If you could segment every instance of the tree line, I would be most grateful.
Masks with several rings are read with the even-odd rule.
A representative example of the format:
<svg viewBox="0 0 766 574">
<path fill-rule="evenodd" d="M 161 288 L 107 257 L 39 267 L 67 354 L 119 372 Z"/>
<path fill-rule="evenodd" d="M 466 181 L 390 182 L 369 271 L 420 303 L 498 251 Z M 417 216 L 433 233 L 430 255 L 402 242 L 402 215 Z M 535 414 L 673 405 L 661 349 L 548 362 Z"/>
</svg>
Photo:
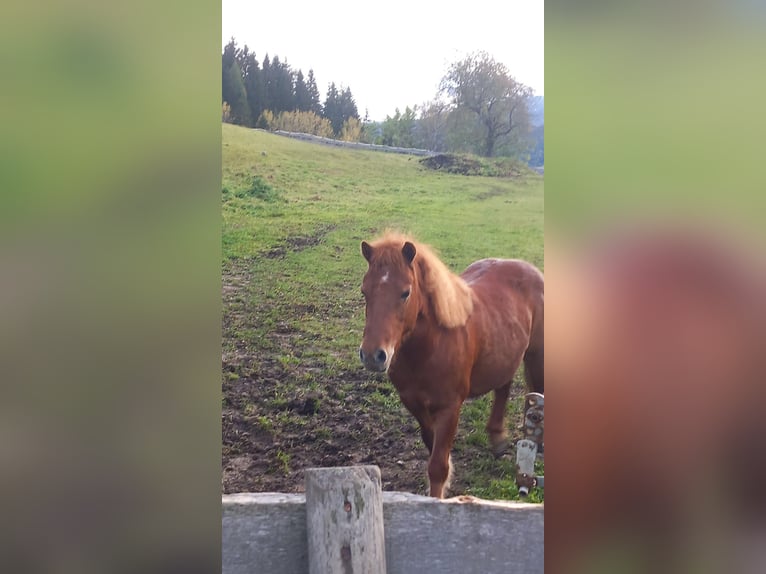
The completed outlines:
<svg viewBox="0 0 766 574">
<path fill-rule="evenodd" d="M 222 56 L 222 117 L 224 121 L 250 127 L 259 127 L 269 129 L 291 129 L 285 123 L 291 124 L 297 120 L 297 127 L 309 128 L 321 135 L 337 137 L 343 136 L 345 124 L 347 132 L 360 122 L 357 107 L 350 88 L 331 83 L 323 103 L 312 69 L 305 77 L 302 70 L 295 71 L 275 54 L 271 59 L 267 53 L 260 63 L 246 45 L 243 49 L 237 46 L 236 40 L 232 38 L 224 48 Z"/>
<path fill-rule="evenodd" d="M 450 66 L 433 100 L 394 112 L 381 122 L 361 120 L 350 88 L 330 83 L 323 103 L 312 70 L 305 77 L 301 70 L 295 71 L 276 56 L 265 56 L 260 64 L 248 47 L 239 48 L 233 38 L 224 48 L 222 59 L 223 82 L 222 86 L 223 120 L 245 126 L 301 132 L 344 140 L 395 146 L 422 148 L 437 152 L 460 152 L 488 156 L 508 156 L 542 166 L 543 153 L 542 98 L 534 96 L 532 90 L 515 79 L 504 65 L 485 52 L 476 52 Z"/>
</svg>

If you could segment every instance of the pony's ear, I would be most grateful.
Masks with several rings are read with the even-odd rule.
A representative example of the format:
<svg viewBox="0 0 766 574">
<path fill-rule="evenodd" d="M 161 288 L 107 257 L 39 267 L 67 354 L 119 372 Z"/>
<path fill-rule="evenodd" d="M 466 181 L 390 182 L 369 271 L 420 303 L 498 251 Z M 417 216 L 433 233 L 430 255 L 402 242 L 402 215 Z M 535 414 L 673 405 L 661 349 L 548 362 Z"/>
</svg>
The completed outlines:
<svg viewBox="0 0 766 574">
<path fill-rule="evenodd" d="M 415 257 L 416 253 L 416 249 L 413 243 L 406 241 L 402 249 L 402 253 L 404 257 L 408 264 L 412 263 Z"/>
<path fill-rule="evenodd" d="M 361 250 L 364 257 L 369 263 L 371 260 L 373 249 L 371 245 L 365 241 L 362 241 L 361 246 Z"/>
</svg>

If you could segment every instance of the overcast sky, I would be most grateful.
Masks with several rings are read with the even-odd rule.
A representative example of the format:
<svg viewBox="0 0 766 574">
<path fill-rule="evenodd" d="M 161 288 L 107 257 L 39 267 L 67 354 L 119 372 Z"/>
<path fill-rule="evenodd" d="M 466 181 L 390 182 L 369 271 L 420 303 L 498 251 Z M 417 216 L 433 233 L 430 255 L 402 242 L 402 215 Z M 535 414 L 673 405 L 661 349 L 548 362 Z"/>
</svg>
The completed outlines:
<svg viewBox="0 0 766 574">
<path fill-rule="evenodd" d="M 529 86 L 539 95 L 544 94 L 544 2 L 540 0 L 472 0 L 452 4 L 427 0 L 390 0 L 378 3 L 340 0 L 281 2 L 256 2 L 252 0 L 222 0 L 222 47 L 233 36 L 240 47 L 247 45 L 260 63 L 264 55 L 277 56 L 297 71 L 313 69 L 322 100 L 330 82 L 350 87 L 362 117 L 368 109 L 370 120 L 382 120 L 394 112 L 434 98 L 440 81 L 450 65 L 472 51 L 485 50 L 505 65 L 516 79 Z"/>
</svg>

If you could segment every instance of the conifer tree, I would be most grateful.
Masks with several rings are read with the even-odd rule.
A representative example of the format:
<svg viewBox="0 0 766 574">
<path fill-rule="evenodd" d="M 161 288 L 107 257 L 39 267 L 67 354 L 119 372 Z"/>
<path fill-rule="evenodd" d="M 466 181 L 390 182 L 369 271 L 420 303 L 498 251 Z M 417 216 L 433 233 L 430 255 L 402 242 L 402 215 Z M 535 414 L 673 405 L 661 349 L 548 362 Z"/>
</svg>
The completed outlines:
<svg viewBox="0 0 766 574">
<path fill-rule="evenodd" d="M 261 105 L 263 110 L 273 110 L 273 76 L 271 62 L 267 52 L 261 64 L 261 74 L 263 90 L 263 99 Z"/>
<path fill-rule="evenodd" d="M 332 82 L 329 87 L 323 108 L 323 116 L 329 120 L 332 126 L 335 135 L 339 134 L 343 124 L 343 119 L 339 93 L 334 82 Z"/>
<path fill-rule="evenodd" d="M 237 49 L 236 42 L 233 37 L 228 44 L 224 48 L 222 56 L 222 102 L 228 102 L 230 103 L 233 98 L 233 88 L 228 80 L 229 71 L 232 64 L 236 62 L 236 53 Z"/>
<path fill-rule="evenodd" d="M 323 110 L 320 98 L 320 94 L 315 79 L 313 69 L 310 69 L 308 73 L 307 82 L 307 88 L 310 104 L 309 110 L 320 116 L 323 116 Z"/>
<path fill-rule="evenodd" d="M 247 96 L 248 106 L 250 111 L 251 125 L 259 118 L 263 110 L 263 105 L 265 98 L 265 88 L 263 81 L 262 73 L 254 53 L 249 51 L 246 45 L 240 55 L 239 61 L 243 76 L 243 80 Z"/>
<path fill-rule="evenodd" d="M 311 111 L 311 103 L 310 96 L 307 85 L 301 70 L 299 70 L 295 77 L 295 106 L 298 111 Z"/>
<path fill-rule="evenodd" d="M 280 61 L 279 57 L 275 55 L 271 62 L 271 67 L 272 83 L 270 84 L 271 90 L 271 105 L 270 109 L 276 114 L 283 111 L 290 111 L 295 109 L 293 81 L 293 77 L 292 72 L 288 64 Z"/>
<path fill-rule="evenodd" d="M 340 96 L 340 105 L 341 113 L 344 122 L 352 118 L 359 120 L 359 116 L 356 103 L 349 87 L 346 87 L 342 92 Z"/>
<path fill-rule="evenodd" d="M 229 105 L 231 121 L 234 123 L 247 126 L 251 125 L 251 117 L 248 103 L 246 90 L 244 85 L 241 71 L 238 63 L 234 61 L 226 72 L 222 88 L 223 93 L 227 95 L 229 99 L 225 100 Z"/>
</svg>

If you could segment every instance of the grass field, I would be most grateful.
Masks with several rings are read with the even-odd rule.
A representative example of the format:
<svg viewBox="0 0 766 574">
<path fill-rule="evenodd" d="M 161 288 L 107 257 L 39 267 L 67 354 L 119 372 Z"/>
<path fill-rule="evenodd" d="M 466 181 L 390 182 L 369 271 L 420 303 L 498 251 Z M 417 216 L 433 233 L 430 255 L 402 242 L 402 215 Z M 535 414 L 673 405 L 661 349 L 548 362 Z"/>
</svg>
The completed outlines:
<svg viewBox="0 0 766 574">
<path fill-rule="evenodd" d="M 543 269 L 543 178 L 527 172 L 513 178 L 454 175 L 424 168 L 415 156 L 327 147 L 223 123 L 222 221 L 223 334 L 222 383 L 224 491 L 301 491 L 304 467 L 375 463 L 381 467 L 384 489 L 425 493 L 427 451 L 421 442 L 415 421 L 402 407 L 395 391 L 385 377 L 362 370 L 357 353 L 365 320 L 359 284 L 367 267 L 359 248 L 361 241 L 372 239 L 389 227 L 406 232 L 433 246 L 448 266 L 458 273 L 474 260 L 491 256 L 524 258 Z M 465 404 L 453 453 L 455 475 L 450 495 L 467 494 L 488 498 L 517 499 L 512 452 L 497 460 L 490 454 L 484 429 L 490 396 Z M 508 411 L 511 431 L 519 422 L 524 388 L 518 372 Z M 542 500 L 542 491 L 533 491 L 530 500 Z"/>
</svg>

